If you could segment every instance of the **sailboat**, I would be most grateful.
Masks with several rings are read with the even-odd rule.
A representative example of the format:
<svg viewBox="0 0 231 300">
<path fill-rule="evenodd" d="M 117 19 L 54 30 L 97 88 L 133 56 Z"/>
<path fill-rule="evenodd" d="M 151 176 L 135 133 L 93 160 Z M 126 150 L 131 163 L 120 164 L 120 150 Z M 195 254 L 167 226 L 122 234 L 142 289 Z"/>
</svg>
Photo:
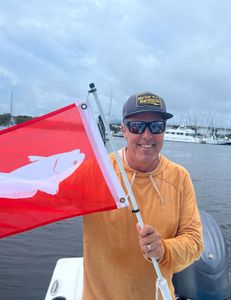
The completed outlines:
<svg viewBox="0 0 231 300">
<path fill-rule="evenodd" d="M 9 122 L 8 127 L 10 127 L 16 124 L 15 120 L 13 116 L 13 91 L 11 91 L 11 95 L 10 108 L 10 118 Z"/>
<path fill-rule="evenodd" d="M 6 117 L 10 119 L 9 120 L 5 126 L 0 126 L 0 130 L 4 129 L 8 127 L 10 127 L 16 124 L 15 120 L 13 116 L 13 91 L 11 91 L 10 102 L 10 107 L 9 118 L 8 116 Z"/>
<path fill-rule="evenodd" d="M 217 129 L 216 131 L 214 127 L 212 130 L 212 134 L 209 136 L 204 136 L 201 141 L 202 143 L 216 145 L 225 145 L 229 143 L 229 139 L 225 138 L 221 138 L 217 136 Z"/>
</svg>

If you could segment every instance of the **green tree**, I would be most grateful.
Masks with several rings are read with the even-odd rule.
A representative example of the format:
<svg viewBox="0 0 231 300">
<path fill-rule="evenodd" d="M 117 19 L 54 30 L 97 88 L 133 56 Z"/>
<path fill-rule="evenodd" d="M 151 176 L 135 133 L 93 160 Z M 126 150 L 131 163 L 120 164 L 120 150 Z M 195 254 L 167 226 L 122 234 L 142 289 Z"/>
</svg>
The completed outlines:
<svg viewBox="0 0 231 300">
<path fill-rule="evenodd" d="M 3 126 L 8 126 L 10 125 L 11 117 L 10 113 L 3 113 L 5 114 L 0 114 L 0 125 Z M 17 115 L 19 116 L 14 116 L 13 119 L 15 124 L 18 124 L 32 119 L 34 117 L 23 115 Z"/>
<path fill-rule="evenodd" d="M 8 113 L 3 113 L 5 114 L 0 114 L 0 125 L 5 126 L 7 126 L 10 122 L 11 115 Z"/>
<path fill-rule="evenodd" d="M 18 124 L 32 119 L 34 117 L 23 115 L 18 115 L 20 116 L 15 116 L 14 119 L 16 124 Z"/>
</svg>

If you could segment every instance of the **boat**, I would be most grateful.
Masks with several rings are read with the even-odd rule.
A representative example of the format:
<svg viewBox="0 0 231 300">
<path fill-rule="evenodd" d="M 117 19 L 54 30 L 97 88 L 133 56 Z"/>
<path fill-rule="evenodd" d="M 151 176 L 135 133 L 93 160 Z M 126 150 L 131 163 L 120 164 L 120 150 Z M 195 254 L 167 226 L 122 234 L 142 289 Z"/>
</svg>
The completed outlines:
<svg viewBox="0 0 231 300">
<path fill-rule="evenodd" d="M 10 107 L 9 120 L 7 123 L 8 124 L 2 125 L 0 125 L 0 130 L 2 130 L 9 127 L 16 125 L 16 123 L 15 119 L 13 115 L 13 92 L 11 91 Z M 5 115 L 7 115 L 6 113 Z"/>
<path fill-rule="evenodd" d="M 167 128 L 165 133 L 164 140 L 167 141 L 185 142 L 190 143 L 200 143 L 200 139 L 196 136 L 196 131 L 184 125 L 180 125 L 179 127 L 175 128 Z"/>
<path fill-rule="evenodd" d="M 229 264 L 227 244 L 223 234 L 219 226 L 213 217 L 206 212 L 201 210 L 200 212 L 203 228 L 204 250 L 199 260 L 195 262 L 184 270 L 178 273 L 174 274 L 173 281 L 176 294 L 176 299 L 181 300 L 226 300 L 231 299 L 231 277 L 229 271 Z M 69 258 L 62 258 L 57 261 L 46 295 L 45 300 L 82 300 L 83 284 L 83 257 L 74 257 Z"/>
<path fill-rule="evenodd" d="M 210 129 L 209 131 L 209 126 L 206 131 L 201 140 L 201 143 L 215 145 L 230 145 L 231 143 L 231 139 L 224 134 L 218 134 L 218 128 L 217 130 L 214 126 L 211 131 Z M 210 133 L 210 134 L 207 133 L 211 132 Z M 225 130 L 226 132 L 226 129 Z"/>
<path fill-rule="evenodd" d="M 209 136 L 211 137 L 203 137 L 201 141 L 201 143 L 216 145 L 229 145 L 231 144 L 231 140 L 227 138 L 220 138 L 213 136 Z"/>
<path fill-rule="evenodd" d="M 124 137 L 123 133 L 121 132 L 123 131 L 119 131 L 117 132 L 116 132 L 112 134 L 114 138 L 115 137 Z"/>
</svg>

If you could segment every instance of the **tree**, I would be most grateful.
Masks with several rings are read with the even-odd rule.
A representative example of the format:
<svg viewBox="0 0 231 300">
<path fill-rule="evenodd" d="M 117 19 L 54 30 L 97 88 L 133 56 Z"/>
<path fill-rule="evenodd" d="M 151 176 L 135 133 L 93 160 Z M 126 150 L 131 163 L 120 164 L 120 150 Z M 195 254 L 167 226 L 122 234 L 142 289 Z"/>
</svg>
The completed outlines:
<svg viewBox="0 0 231 300">
<path fill-rule="evenodd" d="M 3 113 L 5 114 L 0 114 L 0 125 L 3 126 L 9 126 L 11 121 L 11 114 L 9 113 Z M 34 117 L 24 115 L 20 115 L 18 116 L 14 116 L 13 119 L 16 125 L 17 124 L 33 119 L 32 118 Z"/>
<path fill-rule="evenodd" d="M 32 119 L 34 117 L 23 115 L 18 115 L 20 116 L 15 116 L 14 119 L 17 125 L 18 124 Z"/>
<path fill-rule="evenodd" d="M 5 114 L 0 114 L 0 125 L 5 126 L 6 126 L 10 123 L 10 119 L 11 117 L 10 113 L 3 113 Z"/>
</svg>

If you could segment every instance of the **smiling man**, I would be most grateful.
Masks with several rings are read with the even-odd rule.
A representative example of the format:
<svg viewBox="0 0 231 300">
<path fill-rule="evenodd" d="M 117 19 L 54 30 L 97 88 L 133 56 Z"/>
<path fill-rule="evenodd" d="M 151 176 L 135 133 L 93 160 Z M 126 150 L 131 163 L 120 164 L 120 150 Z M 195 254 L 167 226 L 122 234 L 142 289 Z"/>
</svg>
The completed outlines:
<svg viewBox="0 0 231 300">
<path fill-rule="evenodd" d="M 175 299 L 172 281 L 173 273 L 181 271 L 199 257 L 203 248 L 201 223 L 195 197 L 195 193 L 189 173 L 182 167 L 172 162 L 160 154 L 163 145 L 166 120 L 174 116 L 167 112 L 164 100 L 153 93 L 147 92 L 131 96 L 125 103 L 123 109 L 123 118 L 122 131 L 128 145 L 119 152 L 145 225 L 142 229 L 137 224 L 136 216 L 132 212 L 132 207 L 84 216 L 84 300 L 132 300 L 155 299 L 155 279 L 156 275 L 150 258 L 155 257 L 159 263 L 161 271 L 168 283 L 173 299 Z M 114 154 L 110 154 L 110 158 L 121 183 L 126 191 Z"/>
<path fill-rule="evenodd" d="M 129 165 L 133 167 L 136 171 L 147 172 L 151 171 L 159 164 L 159 154 L 163 144 L 165 125 L 166 122 L 158 114 L 151 112 L 141 113 L 131 116 L 124 120 L 124 124 L 122 127 L 122 131 L 124 136 L 127 140 L 127 148 L 126 157 Z M 154 134 L 150 131 L 152 130 L 155 132 Z M 150 130 L 146 130 L 147 127 Z M 157 135 L 156 130 L 158 133 Z"/>
</svg>

